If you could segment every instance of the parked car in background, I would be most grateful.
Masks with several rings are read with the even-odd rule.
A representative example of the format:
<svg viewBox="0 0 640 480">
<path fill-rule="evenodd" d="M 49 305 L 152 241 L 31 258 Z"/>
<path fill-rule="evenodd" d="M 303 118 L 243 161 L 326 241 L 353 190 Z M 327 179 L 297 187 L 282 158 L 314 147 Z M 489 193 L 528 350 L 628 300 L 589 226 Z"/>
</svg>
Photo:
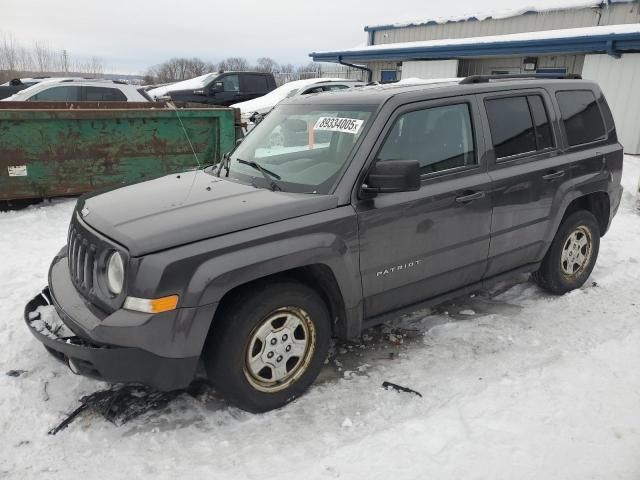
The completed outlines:
<svg viewBox="0 0 640 480">
<path fill-rule="evenodd" d="M 40 82 L 51 77 L 30 77 L 28 78 L 15 78 L 11 80 L 0 85 L 0 99 L 6 98 L 16 93 Z"/>
<path fill-rule="evenodd" d="M 365 82 L 353 80 L 349 80 L 337 78 L 315 78 L 288 82 L 264 96 L 251 100 L 230 105 L 234 108 L 237 108 L 241 110 L 242 121 L 248 124 L 250 130 L 253 125 L 255 115 L 263 116 L 267 114 L 282 100 L 299 95 L 308 95 L 308 94 L 339 90 L 365 85 Z"/>
<path fill-rule="evenodd" d="M 111 80 L 76 78 L 52 78 L 40 82 L 16 93 L 10 97 L 4 99 L 1 101 L 48 101 L 71 102 L 87 101 L 94 102 L 116 101 L 125 102 L 149 102 L 150 98 L 143 89 L 117 80 Z"/>
<path fill-rule="evenodd" d="M 256 413 L 280 407 L 304 393 L 324 365 L 332 338 L 357 339 L 365 328 L 473 291 L 517 273 L 531 272 L 535 281 L 547 291 L 560 295 L 583 286 L 596 264 L 600 243 L 620 205 L 623 153 L 608 104 L 596 83 L 574 79 L 521 79 L 470 77 L 460 81 L 428 85 L 385 85 L 291 98 L 277 106 L 219 166 L 164 177 L 81 198 L 73 212 L 66 246 L 53 259 L 48 278 L 49 286 L 25 307 L 25 321 L 34 336 L 75 372 L 115 382 L 139 382 L 165 390 L 184 388 L 192 381 L 201 364 L 219 393 L 239 407 Z M 269 147 L 274 130 L 294 131 L 298 144 L 286 149 Z M 35 311 L 43 304 L 53 304 L 58 314 L 46 323 Z"/>
<path fill-rule="evenodd" d="M 276 85 L 273 74 L 269 73 L 246 71 L 241 72 L 229 71 L 225 72 L 210 73 L 199 77 L 152 89 L 147 92 L 152 99 L 156 100 L 167 97 L 175 101 L 201 103 L 212 105 L 228 106 L 232 104 L 249 100 L 262 96 L 275 89 Z"/>
</svg>

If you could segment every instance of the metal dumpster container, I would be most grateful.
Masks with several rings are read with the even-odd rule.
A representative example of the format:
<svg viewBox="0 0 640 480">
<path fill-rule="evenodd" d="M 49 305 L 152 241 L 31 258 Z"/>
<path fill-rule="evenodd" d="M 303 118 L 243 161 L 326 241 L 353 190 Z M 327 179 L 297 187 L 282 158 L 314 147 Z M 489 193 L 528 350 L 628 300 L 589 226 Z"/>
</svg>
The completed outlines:
<svg viewBox="0 0 640 480">
<path fill-rule="evenodd" d="M 0 102 L 0 201 L 76 195 L 102 188 L 117 186 L 216 162 L 235 146 L 237 111 L 229 108 L 169 108 L 163 103 L 87 103 L 67 104 L 63 102 Z"/>
</svg>

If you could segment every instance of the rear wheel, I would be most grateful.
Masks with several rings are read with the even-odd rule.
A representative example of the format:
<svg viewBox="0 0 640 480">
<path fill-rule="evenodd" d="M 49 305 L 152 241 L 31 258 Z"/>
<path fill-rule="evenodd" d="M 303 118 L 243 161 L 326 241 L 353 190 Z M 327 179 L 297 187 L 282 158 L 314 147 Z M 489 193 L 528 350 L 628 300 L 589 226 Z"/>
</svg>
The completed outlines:
<svg viewBox="0 0 640 480">
<path fill-rule="evenodd" d="M 533 274 L 534 280 L 543 288 L 553 293 L 562 294 L 580 287 L 584 284 L 594 268 L 599 251 L 600 233 L 598 223 L 594 215 L 587 211 L 578 211 L 568 216 L 562 223 L 538 271 Z"/>
<path fill-rule="evenodd" d="M 210 333 L 205 352 L 205 365 L 209 378 L 228 401 L 245 410 L 258 413 L 281 407 L 303 393 L 315 379 L 320 371 L 328 352 L 330 337 L 330 324 L 328 310 L 323 300 L 316 292 L 302 284 L 291 282 L 278 282 L 243 289 L 235 294 L 222 308 Z"/>
</svg>

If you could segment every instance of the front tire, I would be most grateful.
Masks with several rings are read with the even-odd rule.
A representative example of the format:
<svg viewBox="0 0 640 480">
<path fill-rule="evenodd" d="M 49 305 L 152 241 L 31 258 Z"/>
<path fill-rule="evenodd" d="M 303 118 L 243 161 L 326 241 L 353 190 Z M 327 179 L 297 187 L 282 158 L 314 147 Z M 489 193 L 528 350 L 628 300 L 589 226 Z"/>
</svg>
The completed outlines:
<svg viewBox="0 0 640 480">
<path fill-rule="evenodd" d="M 549 249 L 543 260 L 539 270 L 533 274 L 533 279 L 544 289 L 556 294 L 562 294 L 581 287 L 589 277 L 595 265 L 599 251 L 600 235 L 599 225 L 595 216 L 588 211 L 582 210 L 573 213 L 563 220 Z"/>
<path fill-rule="evenodd" d="M 219 392 L 231 403 L 244 410 L 259 413 L 282 407 L 305 392 L 319 374 L 328 352 L 331 334 L 329 313 L 324 301 L 313 289 L 299 283 L 288 281 L 280 281 L 269 284 L 265 283 L 242 289 L 225 302 L 216 318 L 207 342 L 204 359 L 208 376 Z"/>
</svg>

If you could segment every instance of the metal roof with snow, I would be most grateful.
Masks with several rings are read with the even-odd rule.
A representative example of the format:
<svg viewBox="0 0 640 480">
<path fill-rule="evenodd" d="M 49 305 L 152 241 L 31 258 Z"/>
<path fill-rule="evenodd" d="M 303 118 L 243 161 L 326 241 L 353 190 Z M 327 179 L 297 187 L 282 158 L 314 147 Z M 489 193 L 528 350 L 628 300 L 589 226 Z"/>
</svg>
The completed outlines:
<svg viewBox="0 0 640 480">
<path fill-rule="evenodd" d="M 355 62 L 421 59 L 450 59 L 470 57 L 484 57 L 518 55 L 567 54 L 584 53 L 606 53 L 617 56 L 627 52 L 640 52 L 640 24 L 615 25 L 528 32 L 503 35 L 382 44 L 336 51 L 314 52 L 308 55 L 316 62 Z"/>
<path fill-rule="evenodd" d="M 397 29 L 401 28 L 443 24 L 473 21 L 482 21 L 490 19 L 503 19 L 510 18 L 522 15 L 553 12 L 581 8 L 602 8 L 611 4 L 624 3 L 632 3 L 638 0 L 605 0 L 601 1 L 587 0 L 556 0 L 551 6 L 539 8 L 530 7 L 480 13 L 476 13 L 456 16 L 435 17 L 426 19 L 388 24 L 373 25 L 364 27 L 365 32 L 373 32 L 381 30 Z"/>
</svg>

